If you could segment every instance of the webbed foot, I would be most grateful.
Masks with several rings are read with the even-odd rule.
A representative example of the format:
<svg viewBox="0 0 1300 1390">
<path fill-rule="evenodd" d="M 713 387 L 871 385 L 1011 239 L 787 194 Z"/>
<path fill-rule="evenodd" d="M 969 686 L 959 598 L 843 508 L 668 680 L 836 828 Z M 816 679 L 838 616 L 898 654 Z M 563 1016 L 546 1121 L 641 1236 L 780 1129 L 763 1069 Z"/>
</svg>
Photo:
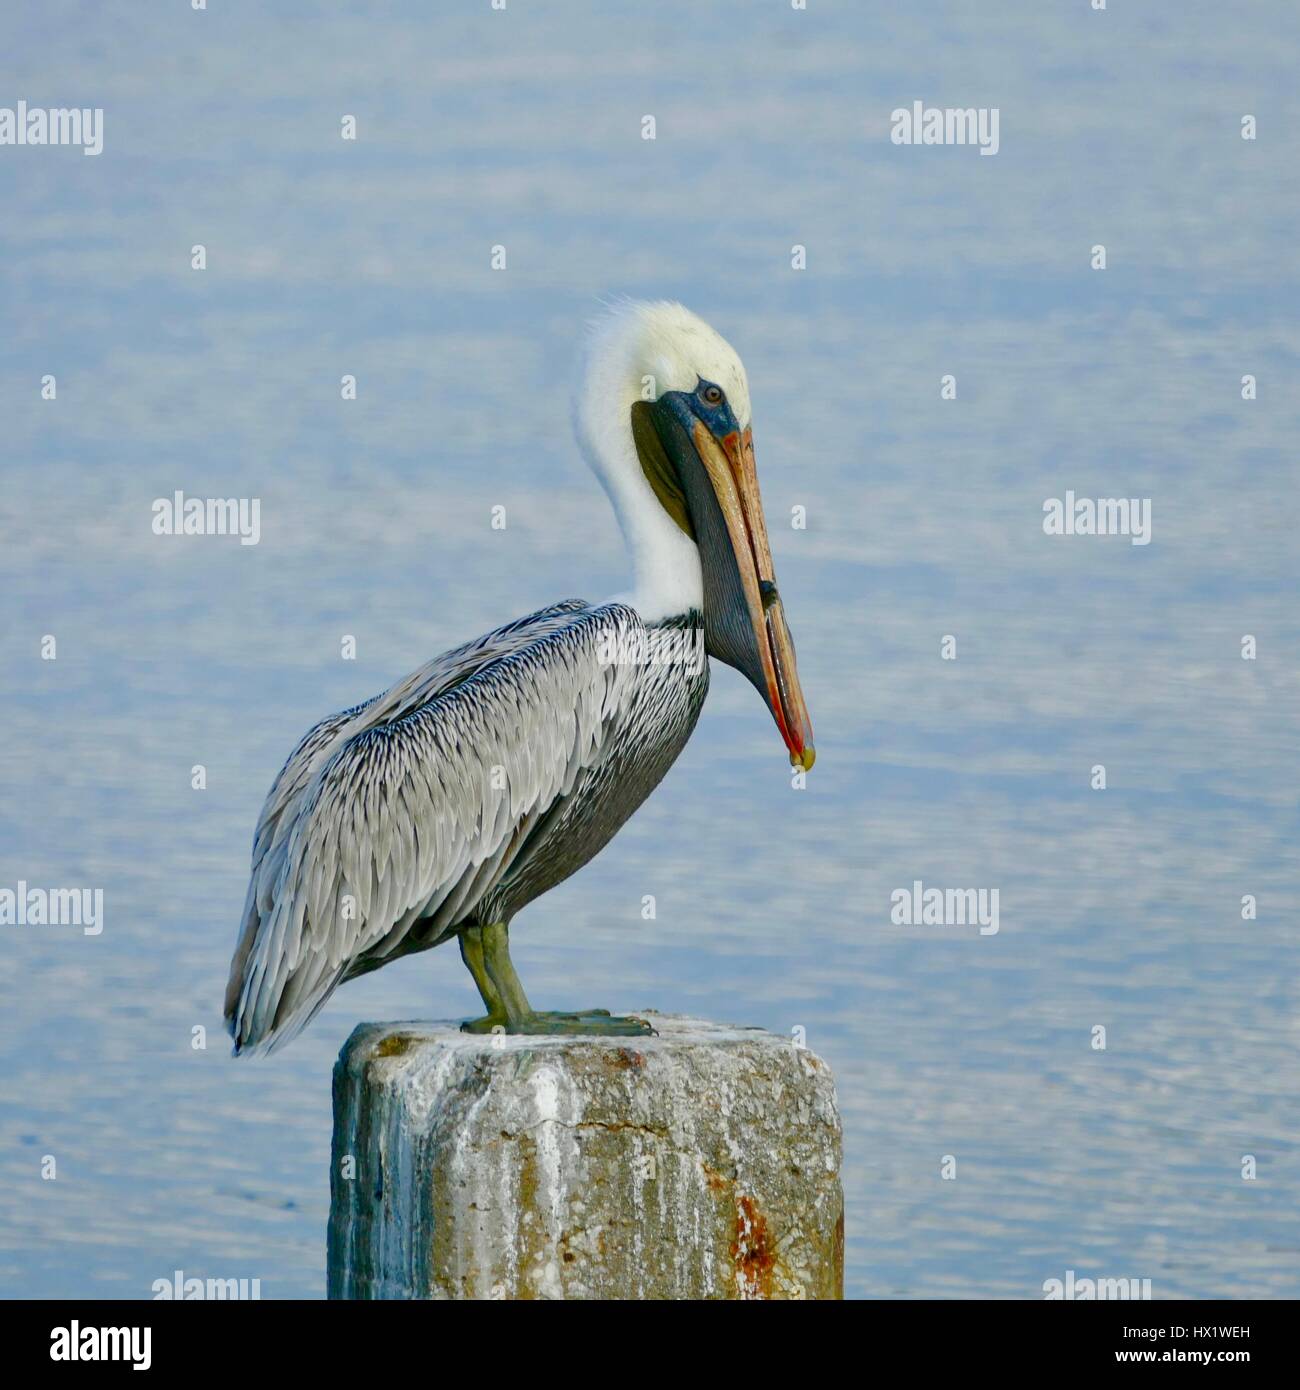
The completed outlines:
<svg viewBox="0 0 1300 1390">
<path fill-rule="evenodd" d="M 466 928 L 460 935 L 461 953 L 477 984 L 488 1013 L 482 1017 L 461 1023 L 461 1031 L 474 1034 L 506 1033 L 531 1035 L 644 1037 L 657 1035 L 651 1025 L 641 1018 L 614 1016 L 604 1009 L 540 1012 L 532 1009 L 510 961 L 507 925 L 499 922 Z"/>
<path fill-rule="evenodd" d="M 506 1018 L 502 1015 L 489 1014 L 484 1016 L 470 1020 L 463 1021 L 460 1026 L 460 1031 L 472 1034 L 489 1034 L 497 1029 L 508 1031 Z"/>
<path fill-rule="evenodd" d="M 613 1016 L 607 1010 L 593 1009 L 578 1012 L 556 1011 L 530 1011 L 511 1018 L 500 1015 L 491 1015 L 462 1023 L 461 1030 L 470 1033 L 487 1034 L 498 1030 L 507 1034 L 554 1036 L 597 1036 L 640 1037 L 657 1035 L 651 1025 L 643 1019 L 630 1016 Z"/>
<path fill-rule="evenodd" d="M 646 1020 L 633 1016 L 615 1016 L 602 1009 L 589 1009 L 580 1011 L 556 1011 L 534 1012 L 512 1025 L 507 1025 L 507 1031 L 513 1032 L 562 1035 L 632 1036 L 656 1036 L 652 1026 Z"/>
</svg>

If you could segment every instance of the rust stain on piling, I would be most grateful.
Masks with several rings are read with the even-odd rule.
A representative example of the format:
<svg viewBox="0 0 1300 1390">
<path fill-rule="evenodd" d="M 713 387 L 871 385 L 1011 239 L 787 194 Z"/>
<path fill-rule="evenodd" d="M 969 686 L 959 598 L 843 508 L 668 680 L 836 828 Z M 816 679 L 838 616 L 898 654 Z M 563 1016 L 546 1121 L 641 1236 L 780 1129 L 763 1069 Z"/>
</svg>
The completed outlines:
<svg viewBox="0 0 1300 1390">
<path fill-rule="evenodd" d="M 707 1185 L 710 1191 L 715 1194 L 725 1192 L 730 1185 L 729 1181 L 725 1177 L 706 1162 L 702 1161 L 702 1168 L 704 1172 Z"/>
<path fill-rule="evenodd" d="M 606 1063 L 611 1066 L 621 1070 L 636 1068 L 644 1068 L 646 1059 L 644 1053 L 625 1048 L 605 1052 L 603 1056 Z"/>
<path fill-rule="evenodd" d="M 737 1199 L 736 1236 L 730 1249 L 741 1297 L 745 1299 L 768 1299 L 772 1297 L 773 1273 L 777 1259 L 766 1220 L 754 1199 L 749 1194 L 740 1194 Z"/>
</svg>

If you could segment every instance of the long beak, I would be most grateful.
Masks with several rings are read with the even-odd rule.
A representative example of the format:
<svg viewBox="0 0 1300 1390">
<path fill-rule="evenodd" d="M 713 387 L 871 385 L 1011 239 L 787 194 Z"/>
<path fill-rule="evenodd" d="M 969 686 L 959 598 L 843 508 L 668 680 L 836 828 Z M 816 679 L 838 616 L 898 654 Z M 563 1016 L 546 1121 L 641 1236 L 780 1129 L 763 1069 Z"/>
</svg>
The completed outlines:
<svg viewBox="0 0 1300 1390">
<path fill-rule="evenodd" d="M 789 751 L 792 765 L 811 770 L 815 759 L 813 730 L 797 672 L 795 652 L 777 587 L 756 474 L 751 429 L 735 430 L 718 437 L 698 418 L 692 421 L 692 443 L 711 485 L 724 526 L 732 563 L 718 575 L 718 557 L 708 554 L 709 537 L 696 527 L 712 604 L 706 603 L 706 626 L 714 653 L 746 674 L 765 699 Z M 714 535 L 714 545 L 723 537 Z"/>
</svg>

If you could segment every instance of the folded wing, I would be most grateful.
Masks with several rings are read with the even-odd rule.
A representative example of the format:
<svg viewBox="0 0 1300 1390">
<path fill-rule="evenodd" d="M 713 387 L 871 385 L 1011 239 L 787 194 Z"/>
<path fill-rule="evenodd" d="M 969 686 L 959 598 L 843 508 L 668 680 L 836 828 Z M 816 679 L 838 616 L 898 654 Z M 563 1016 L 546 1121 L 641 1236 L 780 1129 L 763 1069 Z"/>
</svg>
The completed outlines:
<svg viewBox="0 0 1300 1390">
<path fill-rule="evenodd" d="M 636 612 L 618 604 L 595 608 L 573 600 L 541 611 L 437 658 L 374 699 L 317 723 L 292 752 L 266 799 L 255 835 L 250 882 L 224 1008 L 237 1051 L 270 1048 L 301 1030 L 341 981 L 397 953 L 417 922 L 428 941 L 469 917 L 482 897 L 508 871 L 529 830 L 607 752 L 634 675 L 612 655 L 641 628 Z"/>
</svg>

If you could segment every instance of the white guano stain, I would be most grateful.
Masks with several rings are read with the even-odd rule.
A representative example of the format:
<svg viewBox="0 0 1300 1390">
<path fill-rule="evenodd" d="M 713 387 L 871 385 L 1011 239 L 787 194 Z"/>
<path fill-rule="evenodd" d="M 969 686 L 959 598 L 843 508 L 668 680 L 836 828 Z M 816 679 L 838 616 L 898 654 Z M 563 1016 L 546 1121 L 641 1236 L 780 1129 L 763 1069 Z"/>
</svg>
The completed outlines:
<svg viewBox="0 0 1300 1390">
<path fill-rule="evenodd" d="M 578 1166 L 578 1145 L 571 1128 L 581 1122 L 584 1106 L 573 1081 L 557 1067 L 542 1064 L 532 1073 L 530 1090 L 535 1113 L 534 1136 L 539 1174 L 539 1195 L 544 1197 L 540 1215 L 546 1227 L 548 1256 L 530 1274 L 537 1293 L 544 1298 L 564 1298 L 564 1291 L 558 1255 L 567 1217 L 568 1189 L 566 1174 L 575 1174 Z"/>
</svg>

